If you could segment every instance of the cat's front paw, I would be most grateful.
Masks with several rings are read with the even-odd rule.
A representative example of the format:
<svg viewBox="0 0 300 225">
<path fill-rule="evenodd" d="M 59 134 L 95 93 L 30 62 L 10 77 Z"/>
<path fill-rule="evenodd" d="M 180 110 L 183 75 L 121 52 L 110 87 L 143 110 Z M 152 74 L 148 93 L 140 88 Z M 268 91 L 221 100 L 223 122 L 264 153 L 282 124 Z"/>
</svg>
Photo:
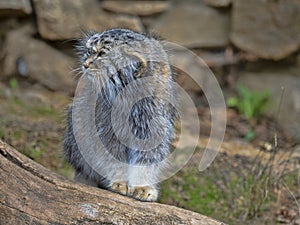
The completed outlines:
<svg viewBox="0 0 300 225">
<path fill-rule="evenodd" d="M 121 181 L 123 182 L 116 182 L 112 183 L 110 189 L 114 192 L 124 195 L 128 195 L 128 186 L 126 181 Z"/>
<path fill-rule="evenodd" d="M 132 197 L 139 200 L 144 201 L 156 201 L 158 197 L 158 191 L 156 188 L 149 186 L 135 186 L 133 187 L 129 187 L 128 194 Z"/>
</svg>

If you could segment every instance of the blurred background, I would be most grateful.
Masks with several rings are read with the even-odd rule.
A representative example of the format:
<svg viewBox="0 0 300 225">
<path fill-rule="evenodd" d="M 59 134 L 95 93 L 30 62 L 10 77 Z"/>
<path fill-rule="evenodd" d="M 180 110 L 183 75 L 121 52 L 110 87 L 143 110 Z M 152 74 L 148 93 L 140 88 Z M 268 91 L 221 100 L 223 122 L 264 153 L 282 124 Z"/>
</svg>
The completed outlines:
<svg viewBox="0 0 300 225">
<path fill-rule="evenodd" d="M 198 165 L 210 133 L 210 110 L 202 90 L 182 71 L 174 71 L 177 82 L 191 95 L 197 107 L 201 125 L 200 141 L 190 162 L 177 174 L 163 183 L 160 202 L 185 208 L 233 224 L 300 224 L 299 206 L 300 196 L 299 160 L 300 154 L 300 0 L 239 0 L 137 1 L 62 0 L 0 0 L 0 138 L 10 144 L 29 157 L 56 172 L 71 179 L 75 175 L 62 156 L 62 142 L 65 120 L 65 109 L 72 101 L 78 76 L 74 70 L 78 67 L 74 46 L 78 38 L 87 30 L 103 31 L 112 28 L 128 28 L 135 31 L 157 34 L 165 40 L 187 47 L 203 59 L 214 73 L 223 91 L 227 105 L 227 128 L 223 145 L 213 164 L 203 172 L 198 172 Z M 186 148 L 190 147 L 187 139 Z"/>
</svg>

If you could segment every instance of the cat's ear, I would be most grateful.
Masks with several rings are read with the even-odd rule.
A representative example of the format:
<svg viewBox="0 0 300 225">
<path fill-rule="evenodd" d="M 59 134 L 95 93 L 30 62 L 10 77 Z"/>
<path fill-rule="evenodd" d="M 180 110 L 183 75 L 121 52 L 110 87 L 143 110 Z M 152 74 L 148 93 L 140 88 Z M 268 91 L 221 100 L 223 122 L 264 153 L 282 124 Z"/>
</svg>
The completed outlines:
<svg viewBox="0 0 300 225">
<path fill-rule="evenodd" d="M 135 78 L 139 78 L 140 77 L 146 72 L 148 63 L 145 57 L 146 56 L 144 56 L 137 52 L 131 52 L 129 56 L 132 60 L 132 64 L 131 65 L 133 71 L 133 75 Z"/>
</svg>

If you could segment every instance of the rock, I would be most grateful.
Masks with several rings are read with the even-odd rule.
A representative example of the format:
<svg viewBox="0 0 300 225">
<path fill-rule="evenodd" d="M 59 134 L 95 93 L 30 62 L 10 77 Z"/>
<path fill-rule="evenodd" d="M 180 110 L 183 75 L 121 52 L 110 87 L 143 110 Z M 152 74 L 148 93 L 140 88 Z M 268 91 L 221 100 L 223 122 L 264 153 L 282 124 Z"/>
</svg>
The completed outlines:
<svg viewBox="0 0 300 225">
<path fill-rule="evenodd" d="M 176 6 L 158 18 L 154 24 L 150 26 L 150 30 L 156 31 L 164 38 L 169 41 L 188 47 L 221 47 L 228 44 L 229 22 L 229 16 L 227 12 L 222 12 L 196 1 L 195 3 L 183 3 Z"/>
<path fill-rule="evenodd" d="M 238 56 L 235 54 L 231 53 L 232 51 L 231 50 L 214 52 L 212 51 L 203 50 L 199 50 L 198 52 L 197 50 L 197 55 L 210 67 L 223 67 L 225 66 L 238 64 L 239 60 Z M 227 52 L 231 51 L 230 53 Z"/>
<path fill-rule="evenodd" d="M 185 73 L 181 72 L 179 72 L 175 71 L 176 75 L 176 79 L 179 85 L 185 90 L 189 92 L 189 95 L 194 95 L 194 93 L 196 97 L 192 98 L 194 99 L 198 97 L 197 93 L 202 93 L 202 90 L 192 78 Z"/>
<path fill-rule="evenodd" d="M 65 55 L 59 51 L 39 40 L 35 39 L 30 36 L 31 27 L 23 27 L 17 30 L 14 30 L 8 33 L 5 38 L 4 49 L 5 53 L 4 64 L 4 70 L 3 75 L 7 77 L 15 74 L 19 74 L 34 80 L 52 90 L 65 92 L 69 94 L 73 93 L 75 86 L 75 82 L 71 73 L 71 69 L 75 64 L 75 60 L 69 56 Z"/>
<path fill-rule="evenodd" d="M 204 0 L 205 3 L 213 7 L 226 7 L 230 5 L 231 4 L 231 0 Z"/>
<path fill-rule="evenodd" d="M 2 17 L 0 20 L 0 36 L 4 36 L 7 31 L 8 33 L 8 31 L 16 28 L 19 27 L 19 18 L 17 17 Z M 1 47 L 2 46 L 1 42 L 3 41 L 1 39 L 0 42 L 1 45 L 0 45 Z"/>
<path fill-rule="evenodd" d="M 248 87 L 252 90 L 260 92 L 269 91 L 270 95 L 270 102 L 267 108 L 267 114 L 275 118 L 281 125 L 283 127 L 287 128 L 296 139 L 300 140 L 299 131 L 299 127 L 300 115 L 300 88 L 300 68 L 293 67 L 289 68 L 276 68 L 271 69 L 266 69 L 258 71 L 244 71 L 240 72 L 240 76 L 239 83 L 241 83 Z M 280 102 L 282 91 L 282 87 L 284 87 L 284 91 L 280 108 L 279 115 L 277 116 L 278 109 Z"/>
<path fill-rule="evenodd" d="M 190 92 L 194 92 L 194 94 L 201 93 L 202 93 L 202 88 L 198 85 L 204 85 L 207 80 L 207 77 L 209 73 L 210 72 L 208 68 L 204 63 L 205 62 L 200 61 L 197 63 L 195 63 L 195 58 L 191 58 L 190 55 L 185 52 L 175 51 L 171 51 L 170 56 L 170 62 L 173 68 L 171 69 L 173 70 L 175 75 L 176 81 L 184 90 Z M 192 78 L 197 75 L 198 83 Z"/>
<path fill-rule="evenodd" d="M 253 53 L 262 58 L 276 60 L 282 59 L 299 49 L 300 43 L 300 0 L 273 1 L 255 0 L 250 1 L 246 0 L 233 0 L 232 25 L 231 40 L 235 45 L 243 50 Z"/>
<path fill-rule="evenodd" d="M 21 16 L 28 15 L 32 13 L 32 6 L 31 8 L 30 0 L 1 0 L 0 3 L 0 16 L 3 15 L 12 15 Z"/>
<path fill-rule="evenodd" d="M 108 29 L 120 27 L 131 29 L 135 31 L 141 32 L 143 31 L 143 27 L 139 18 L 130 16 L 116 15 L 108 13 L 102 10 L 100 3 L 96 0 L 88 0 L 84 1 L 80 0 L 34 0 L 34 6 L 36 11 L 38 27 L 39 32 L 42 37 L 49 40 L 58 40 L 75 39 L 82 35 L 82 32 L 89 30 L 102 31 Z"/>
<path fill-rule="evenodd" d="M 163 12 L 170 8 L 170 3 L 166 1 L 112 1 L 104 0 L 101 5 L 103 9 L 114 12 L 119 13 L 123 13 L 132 15 L 147 16 Z"/>
</svg>

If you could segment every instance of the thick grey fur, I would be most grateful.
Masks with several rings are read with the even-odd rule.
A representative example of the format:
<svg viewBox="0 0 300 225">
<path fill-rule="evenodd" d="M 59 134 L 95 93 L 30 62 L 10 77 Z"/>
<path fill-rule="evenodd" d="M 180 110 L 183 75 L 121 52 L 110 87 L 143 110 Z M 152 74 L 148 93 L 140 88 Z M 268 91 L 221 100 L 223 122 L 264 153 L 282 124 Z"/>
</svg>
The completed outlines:
<svg viewBox="0 0 300 225">
<path fill-rule="evenodd" d="M 125 29 L 114 29 L 99 33 L 89 33 L 82 39 L 77 47 L 82 72 L 84 76 L 89 76 L 96 89 L 101 86 L 105 86 L 99 92 L 95 108 L 95 120 L 98 134 L 100 139 L 105 147 L 105 151 L 110 153 L 113 157 L 121 162 L 131 165 L 145 165 L 150 166 L 152 174 L 145 176 L 151 186 L 157 190 L 157 183 L 162 172 L 167 163 L 163 163 L 167 158 L 170 152 L 170 145 L 173 135 L 175 105 L 169 103 L 174 101 L 173 94 L 173 79 L 167 55 L 160 42 L 153 37 L 141 34 Z M 133 135 L 140 140 L 146 140 L 154 132 L 158 136 L 163 136 L 162 141 L 157 147 L 147 151 L 143 151 L 143 146 L 139 146 L 139 149 L 134 149 L 126 146 L 119 141 L 112 128 L 111 119 L 112 106 L 116 97 L 126 86 L 132 82 L 144 77 L 151 77 L 151 82 L 149 82 L 147 91 L 154 96 L 141 99 L 132 108 L 129 119 L 129 125 Z M 77 141 L 73 133 L 72 110 L 72 106 L 70 106 L 68 111 L 66 131 L 64 138 L 64 151 L 66 158 L 75 169 L 77 180 L 106 189 L 111 189 L 111 185 L 118 180 L 110 171 L 118 170 L 117 165 L 113 164 L 101 158 L 97 159 L 101 165 L 98 172 L 94 170 L 94 165 L 89 165 L 84 158 L 78 148 Z M 133 91 L 129 94 L 121 98 L 125 105 L 129 98 L 137 94 Z M 121 123 L 118 127 L 121 136 L 126 136 L 127 134 Z M 129 175 L 126 181 L 130 185 L 132 177 Z M 89 66 L 85 65 L 89 59 Z M 133 185 L 138 185 L 135 180 Z M 150 126 L 156 126 L 150 130 Z M 147 62 L 145 67 L 143 61 Z M 168 98 L 170 102 L 166 101 Z"/>
</svg>

